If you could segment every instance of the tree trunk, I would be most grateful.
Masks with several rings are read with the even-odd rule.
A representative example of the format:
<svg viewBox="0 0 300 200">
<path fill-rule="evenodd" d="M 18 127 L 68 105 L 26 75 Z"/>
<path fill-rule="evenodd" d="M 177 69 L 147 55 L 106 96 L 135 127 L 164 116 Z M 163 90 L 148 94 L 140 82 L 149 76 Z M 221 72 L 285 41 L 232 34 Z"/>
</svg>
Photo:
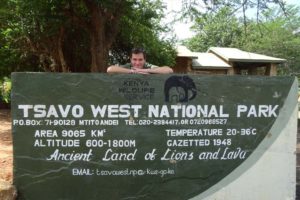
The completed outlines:
<svg viewBox="0 0 300 200">
<path fill-rule="evenodd" d="M 117 34 L 119 25 L 120 18 L 122 14 L 122 6 L 124 2 L 123 0 L 118 0 L 113 3 L 115 8 L 109 11 L 108 9 L 104 9 L 94 2 L 95 1 L 85 0 L 86 6 L 90 13 L 90 21 L 88 24 L 88 31 L 90 34 L 91 46 L 90 50 L 91 54 L 91 72 L 105 72 L 108 66 L 109 50 Z"/>
<path fill-rule="evenodd" d="M 108 47 L 106 47 L 106 45 L 105 40 L 97 34 L 92 34 L 91 37 L 91 50 L 90 48 L 91 54 L 91 72 L 106 72 L 108 61 Z"/>
<path fill-rule="evenodd" d="M 62 69 L 62 72 L 68 72 L 70 71 L 68 65 L 67 67 L 67 63 L 66 63 L 63 51 L 63 46 L 64 32 L 64 28 L 62 27 L 61 26 L 59 35 L 58 40 L 57 49 L 59 57 L 60 64 Z"/>
<path fill-rule="evenodd" d="M 95 7 L 90 8 L 91 14 L 90 31 L 91 47 L 90 52 L 91 50 L 91 72 L 106 72 L 107 65 L 108 61 L 108 51 L 109 47 L 105 44 L 107 43 L 105 35 L 106 30 L 105 17 L 106 16 L 103 16 L 101 12 L 97 6 L 93 6 Z"/>
<path fill-rule="evenodd" d="M 116 36 L 118 31 L 119 23 L 121 17 L 123 13 L 124 7 L 128 2 L 121 0 L 116 0 L 111 3 L 113 5 L 108 8 L 102 5 L 98 2 L 93 0 L 82 0 L 88 10 L 89 16 L 88 20 L 81 18 L 73 12 L 72 7 L 64 13 L 68 16 L 80 26 L 87 30 L 89 34 L 91 43 L 90 49 L 91 57 L 91 72 L 106 72 L 107 67 L 108 63 L 109 54 L 109 50 Z"/>
</svg>

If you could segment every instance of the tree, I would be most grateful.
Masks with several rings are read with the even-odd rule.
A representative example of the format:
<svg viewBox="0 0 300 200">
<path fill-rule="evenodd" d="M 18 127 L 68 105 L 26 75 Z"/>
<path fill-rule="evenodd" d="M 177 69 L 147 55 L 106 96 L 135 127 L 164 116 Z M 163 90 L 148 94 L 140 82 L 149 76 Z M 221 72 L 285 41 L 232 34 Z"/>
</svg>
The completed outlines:
<svg viewBox="0 0 300 200">
<path fill-rule="evenodd" d="M 11 10 L 15 9 L 14 4 L 9 1 L 0 0 L 0 80 L 4 77 L 9 75 L 13 71 L 17 71 L 21 66 L 25 69 L 33 70 L 38 71 L 38 69 L 31 66 L 37 66 L 37 63 L 29 62 L 25 60 L 33 55 L 27 53 L 25 57 L 18 47 L 16 43 L 20 43 L 20 33 L 21 31 L 18 24 L 15 20 L 15 15 Z"/>
<path fill-rule="evenodd" d="M 161 38 L 161 33 L 170 31 L 169 27 L 165 25 L 161 25 L 161 20 L 164 16 L 164 7 L 160 1 L 141 1 L 139 8 L 135 9 L 130 15 L 125 16 L 121 19 L 120 26 L 122 29 L 117 36 L 114 44 L 111 50 L 110 63 L 112 64 L 117 62 L 122 63 L 127 62 L 129 57 L 130 52 L 133 47 L 145 47 L 147 54 L 147 61 L 157 65 L 167 65 L 172 66 L 175 62 L 176 52 L 174 48 L 175 44 L 175 39 L 169 39 Z"/>
<path fill-rule="evenodd" d="M 195 24 L 192 26 L 192 30 L 196 32 L 196 36 L 185 42 L 185 43 L 191 50 L 205 52 L 209 47 L 216 46 L 229 47 L 235 45 L 237 39 L 241 37 L 242 31 L 241 25 L 238 20 L 235 16 L 231 14 L 232 10 L 228 7 L 221 8 L 218 13 L 211 13 L 203 15 L 195 20 Z"/>
<path fill-rule="evenodd" d="M 284 0 L 204 0 L 200 1 L 190 0 L 182 0 L 183 7 L 181 12 L 182 12 L 181 18 L 189 17 L 193 18 L 197 18 L 204 13 L 204 14 L 217 12 L 221 9 L 225 7 L 229 7 L 232 11 L 232 14 L 235 14 L 239 12 L 242 14 L 244 23 L 248 22 L 247 21 L 247 17 L 246 14 L 247 10 L 252 9 L 256 9 L 256 13 L 257 19 L 263 11 L 267 10 L 273 5 L 278 5 L 285 14 L 289 13 L 286 10 L 286 4 Z"/>
<path fill-rule="evenodd" d="M 62 72 L 67 72 L 70 68 L 65 60 L 63 48 L 63 40 L 65 39 L 67 31 L 70 31 L 70 27 L 75 32 L 81 29 L 84 31 L 79 34 L 84 37 L 89 36 L 89 47 L 91 63 L 91 68 L 89 69 L 93 72 L 104 72 L 107 66 L 108 54 L 110 48 L 119 30 L 119 23 L 122 16 L 125 15 L 133 9 L 134 1 L 127 1 L 117 0 L 112 2 L 107 0 L 107 1 L 84 0 L 82 1 L 64 1 L 58 0 L 50 1 L 34 0 L 36 1 L 26 0 L 24 1 L 17 1 L 17 5 L 20 9 L 20 14 L 21 20 L 25 26 L 23 26 L 26 38 L 32 50 L 37 52 L 45 57 L 49 57 L 52 63 L 52 71 L 61 71 L 56 67 L 60 67 Z"/>
<path fill-rule="evenodd" d="M 159 33 L 162 29 L 158 22 L 163 15 L 161 2 L 158 0 L 154 1 L 148 0 L 139 1 L 133 0 L 118 0 L 114 1 L 104 0 L 84 0 L 80 1 L 62 0 L 10 0 L 6 5 L 6 11 L 13 10 L 7 13 L 4 20 L 0 20 L 5 22 L 5 29 L 10 28 L 17 35 L 10 41 L 14 41 L 18 46 L 23 55 L 33 55 L 37 58 L 41 68 L 46 71 L 60 71 L 64 72 L 73 71 L 82 71 L 105 72 L 109 61 L 109 55 L 117 56 L 122 54 L 126 55 L 128 48 L 140 43 L 139 41 L 145 40 L 150 50 L 154 49 L 154 43 L 161 50 L 167 49 L 167 54 L 174 52 L 170 44 L 173 41 L 166 41 L 159 38 Z M 138 29 L 138 31 L 132 31 Z"/>
</svg>

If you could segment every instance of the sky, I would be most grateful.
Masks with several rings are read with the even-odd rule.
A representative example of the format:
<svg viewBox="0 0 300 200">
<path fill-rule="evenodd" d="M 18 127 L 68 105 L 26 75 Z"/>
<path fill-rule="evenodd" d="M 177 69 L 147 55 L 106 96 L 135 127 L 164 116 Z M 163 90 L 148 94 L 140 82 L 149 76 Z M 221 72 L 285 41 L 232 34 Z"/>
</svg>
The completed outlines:
<svg viewBox="0 0 300 200">
<path fill-rule="evenodd" d="M 192 23 L 180 22 L 178 22 L 174 24 L 174 32 L 178 39 L 181 40 L 189 38 L 191 38 L 194 34 L 191 30 L 190 32 L 190 28 L 192 25 Z M 166 18 L 165 17 L 164 23 L 169 23 L 173 20 L 174 16 L 172 16 L 172 11 L 180 11 L 182 4 L 181 5 L 182 0 L 163 0 L 163 1 L 167 7 L 167 13 L 169 13 Z M 285 2 L 288 4 L 292 4 L 300 6 L 300 0 L 286 0 Z"/>
</svg>

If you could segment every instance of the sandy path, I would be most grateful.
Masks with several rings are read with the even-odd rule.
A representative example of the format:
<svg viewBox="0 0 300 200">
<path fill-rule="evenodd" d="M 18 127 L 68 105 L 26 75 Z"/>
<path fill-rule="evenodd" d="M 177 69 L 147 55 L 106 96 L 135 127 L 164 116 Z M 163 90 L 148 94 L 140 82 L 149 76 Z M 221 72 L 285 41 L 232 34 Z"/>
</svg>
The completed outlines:
<svg viewBox="0 0 300 200">
<path fill-rule="evenodd" d="M 13 171 L 12 173 L 13 166 L 12 168 L 13 158 L 12 144 L 11 123 L 11 117 L 10 110 L 5 110 L 1 109 L 0 112 L 0 180 L 4 180 L 9 182 L 12 183 L 12 177 Z"/>
</svg>

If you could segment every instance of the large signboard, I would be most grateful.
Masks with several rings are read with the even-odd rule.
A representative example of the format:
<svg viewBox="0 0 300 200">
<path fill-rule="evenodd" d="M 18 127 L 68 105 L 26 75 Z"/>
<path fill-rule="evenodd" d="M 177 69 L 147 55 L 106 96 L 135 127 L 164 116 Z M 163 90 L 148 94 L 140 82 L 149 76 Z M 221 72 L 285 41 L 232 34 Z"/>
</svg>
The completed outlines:
<svg viewBox="0 0 300 200">
<path fill-rule="evenodd" d="M 14 160 L 14 180 L 20 199 L 90 199 L 176 199 L 203 198 L 211 195 L 210 189 L 215 192 L 232 182 L 253 166 L 276 140 L 293 115 L 296 105 L 296 81 L 291 77 L 202 76 L 186 75 L 126 75 L 80 74 L 28 73 L 16 73 L 12 75 L 13 81 L 12 101 Z M 293 152 L 283 152 L 289 158 L 294 158 Z"/>
</svg>

